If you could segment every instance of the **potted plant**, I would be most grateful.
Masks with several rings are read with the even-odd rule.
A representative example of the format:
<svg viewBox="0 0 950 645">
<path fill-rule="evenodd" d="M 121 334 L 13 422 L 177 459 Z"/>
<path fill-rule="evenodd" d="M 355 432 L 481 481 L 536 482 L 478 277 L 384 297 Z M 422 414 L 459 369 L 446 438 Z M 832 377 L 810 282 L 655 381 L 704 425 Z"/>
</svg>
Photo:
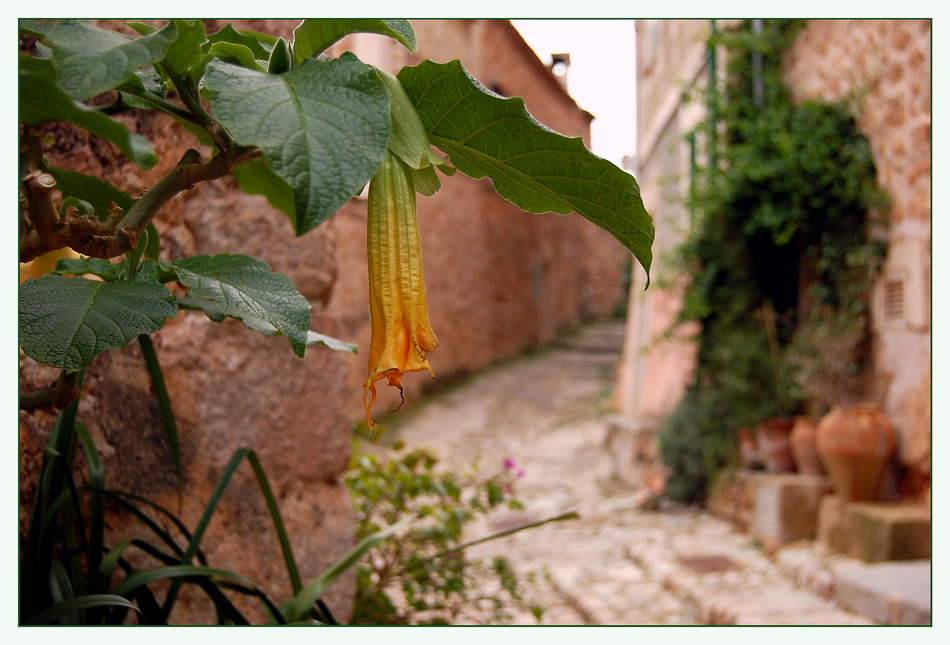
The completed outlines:
<svg viewBox="0 0 950 645">
<path fill-rule="evenodd" d="M 796 334 L 791 361 L 796 369 L 797 381 L 808 396 L 814 411 L 830 410 L 818 422 L 814 432 L 816 453 L 831 477 L 837 493 L 849 501 L 875 501 L 878 497 L 881 483 L 895 450 L 895 437 L 893 429 L 887 418 L 877 405 L 864 399 L 865 381 L 861 366 L 867 354 L 868 338 L 866 317 L 844 310 L 822 307 Z"/>
</svg>

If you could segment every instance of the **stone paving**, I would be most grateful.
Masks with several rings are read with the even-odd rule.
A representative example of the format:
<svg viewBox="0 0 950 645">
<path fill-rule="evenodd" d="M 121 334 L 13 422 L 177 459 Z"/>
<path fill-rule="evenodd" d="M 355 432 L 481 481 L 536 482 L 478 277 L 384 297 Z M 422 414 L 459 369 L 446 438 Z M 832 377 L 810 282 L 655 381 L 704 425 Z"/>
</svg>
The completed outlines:
<svg viewBox="0 0 950 645">
<path fill-rule="evenodd" d="M 497 366 L 404 415 L 393 435 L 411 446 L 428 446 L 438 454 L 443 467 L 466 468 L 477 462 L 485 468 L 498 468 L 505 459 L 513 459 L 524 473 L 516 492 L 526 509 L 518 512 L 504 511 L 472 530 L 472 537 L 575 510 L 580 518 L 547 524 L 473 547 L 468 554 L 481 557 L 505 555 L 522 574 L 535 573 L 527 588 L 532 599 L 548 608 L 541 623 L 553 625 L 798 624 L 874 624 L 866 618 L 844 611 L 808 589 L 796 587 L 793 576 L 804 568 L 821 569 L 810 554 L 795 566 L 781 565 L 766 557 L 748 536 L 735 532 L 730 524 L 702 511 L 672 506 L 649 512 L 638 507 L 636 491 L 625 489 L 613 478 L 604 421 L 622 345 L 623 322 L 603 321 L 584 327 L 541 351 Z M 512 624 L 537 624 L 528 613 L 515 613 Z"/>
</svg>

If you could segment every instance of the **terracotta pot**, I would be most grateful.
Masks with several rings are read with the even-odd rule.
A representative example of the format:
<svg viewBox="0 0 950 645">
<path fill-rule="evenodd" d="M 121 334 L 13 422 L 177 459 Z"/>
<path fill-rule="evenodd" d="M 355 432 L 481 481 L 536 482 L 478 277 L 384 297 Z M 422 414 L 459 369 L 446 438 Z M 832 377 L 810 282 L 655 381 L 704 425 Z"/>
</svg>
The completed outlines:
<svg viewBox="0 0 950 645">
<path fill-rule="evenodd" d="M 825 475 L 826 471 L 818 456 L 816 448 L 816 434 L 817 424 L 809 416 L 795 416 L 793 422 L 793 426 L 789 436 L 789 445 L 796 468 L 799 473 L 813 475 Z"/>
<path fill-rule="evenodd" d="M 789 434 L 792 428 L 792 420 L 784 417 L 772 417 L 759 422 L 756 426 L 756 436 L 759 449 L 765 460 L 768 470 L 774 472 L 793 472 L 795 468 L 789 445 Z"/>
<path fill-rule="evenodd" d="M 887 467 L 895 451 L 895 436 L 892 426 L 884 414 L 873 403 L 850 406 L 836 406 L 818 424 L 816 431 L 816 446 L 818 455 L 831 476 L 837 493 L 847 501 L 874 501 L 878 499 L 880 487 Z"/>
<path fill-rule="evenodd" d="M 752 470 L 763 468 L 763 460 L 757 444 L 756 439 L 751 429 L 747 428 L 742 428 L 737 431 L 737 438 L 739 446 L 741 463 L 744 468 Z"/>
</svg>

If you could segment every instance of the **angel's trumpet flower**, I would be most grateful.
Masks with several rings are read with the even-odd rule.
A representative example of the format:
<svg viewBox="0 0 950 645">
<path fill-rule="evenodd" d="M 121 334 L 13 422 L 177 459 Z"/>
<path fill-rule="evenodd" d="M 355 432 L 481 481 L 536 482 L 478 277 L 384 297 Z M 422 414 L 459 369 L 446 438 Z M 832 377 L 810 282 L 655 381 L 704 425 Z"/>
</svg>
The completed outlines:
<svg viewBox="0 0 950 645">
<path fill-rule="evenodd" d="M 410 168 L 398 157 L 387 151 L 383 165 L 370 183 L 368 198 L 367 241 L 371 327 L 371 340 L 369 356 L 369 375 L 364 384 L 364 402 L 369 427 L 373 425 L 369 415 L 376 398 L 376 382 L 386 377 L 389 385 L 402 389 L 401 380 L 405 373 L 426 370 L 434 377 L 434 373 L 425 356 L 425 352 L 435 349 L 439 342 L 430 325 L 423 276 L 421 245 L 416 212 L 416 199 Z"/>
</svg>

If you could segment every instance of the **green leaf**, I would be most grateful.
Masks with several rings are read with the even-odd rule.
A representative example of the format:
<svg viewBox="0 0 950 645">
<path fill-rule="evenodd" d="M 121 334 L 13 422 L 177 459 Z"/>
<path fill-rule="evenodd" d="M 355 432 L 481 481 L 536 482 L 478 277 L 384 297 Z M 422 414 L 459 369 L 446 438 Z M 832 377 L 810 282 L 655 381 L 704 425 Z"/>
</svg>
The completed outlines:
<svg viewBox="0 0 950 645">
<path fill-rule="evenodd" d="M 308 232 L 343 206 L 378 170 L 389 142 L 391 129 L 388 93 L 375 71 L 347 52 L 337 60 L 308 60 L 280 76 L 261 73 L 218 61 L 211 62 L 203 82 L 210 91 L 214 115 L 240 144 L 260 147 L 274 172 L 294 190 L 296 219 L 293 223 L 298 236 Z"/>
<path fill-rule="evenodd" d="M 189 20 L 177 19 L 173 21 L 177 29 L 177 37 L 169 48 L 163 60 L 164 64 L 168 66 L 181 77 L 202 62 L 202 52 L 201 48 L 207 41 L 206 31 L 200 20 Z"/>
<path fill-rule="evenodd" d="M 37 20 L 21 19 L 19 22 L 19 34 L 28 35 L 40 38 L 45 38 L 56 24 L 53 22 L 42 22 Z"/>
<path fill-rule="evenodd" d="M 316 20 L 304 20 L 294 31 L 293 47 L 295 64 L 299 64 L 305 59 L 318 56 L 340 39 L 349 34 L 359 32 L 383 34 L 399 42 L 413 53 L 418 50 L 414 31 L 408 20 L 394 19 L 387 20 L 365 19 L 318 19 Z"/>
<path fill-rule="evenodd" d="M 310 321 L 310 306 L 306 298 L 299 294 L 290 278 L 285 273 L 273 273 L 267 263 L 242 255 L 220 254 L 212 257 L 205 255 L 178 260 L 169 265 L 160 264 L 176 272 L 180 282 L 200 298 L 210 298 L 227 315 L 239 318 L 249 315 L 265 320 L 287 337 L 294 352 L 299 356 L 304 356 Z"/>
<path fill-rule="evenodd" d="M 289 71 L 292 67 L 292 57 L 290 44 L 282 38 L 278 38 L 268 60 L 267 69 L 267 73 L 272 74 L 281 74 Z"/>
<path fill-rule="evenodd" d="M 131 195 L 96 177 L 69 170 L 65 170 L 50 166 L 44 166 L 44 170 L 53 176 L 56 182 L 56 188 L 61 191 L 64 198 L 74 197 L 91 203 L 99 220 L 104 221 L 108 215 L 108 202 L 114 202 L 126 212 L 132 207 L 134 201 Z"/>
<path fill-rule="evenodd" d="M 257 158 L 233 168 L 233 176 L 243 191 L 249 195 L 262 195 L 266 197 L 271 206 L 287 215 L 292 222 L 296 222 L 296 212 L 294 202 L 294 191 L 286 182 L 276 175 L 263 158 Z"/>
<path fill-rule="evenodd" d="M 48 121 L 62 121 L 71 123 L 87 130 L 91 133 L 113 143 L 142 169 L 149 169 L 157 163 L 158 159 L 144 137 L 130 133 L 127 127 L 97 111 L 73 100 L 63 92 L 56 82 L 53 72 L 39 59 L 22 55 L 19 60 L 19 96 L 19 118 L 22 123 L 38 123 Z"/>
<path fill-rule="evenodd" d="M 177 296 L 179 309 L 202 311 L 212 321 L 218 323 L 223 322 L 227 317 L 221 309 L 215 305 L 213 300 L 197 297 L 189 293 L 182 296 Z"/>
<path fill-rule="evenodd" d="M 265 320 L 252 315 L 238 312 L 227 314 L 223 311 L 211 300 L 197 297 L 192 294 L 188 294 L 178 297 L 179 308 L 202 311 L 211 321 L 219 323 L 228 317 L 239 320 L 249 329 L 270 336 L 277 335 L 281 333 L 278 329 Z M 310 330 L 307 334 L 306 346 L 319 344 L 334 350 L 358 353 L 358 345 L 347 343 L 338 339 Z"/>
<path fill-rule="evenodd" d="M 355 344 L 350 344 L 332 337 L 327 336 L 311 330 L 308 333 L 307 345 L 321 344 L 330 349 L 350 352 L 356 354 L 358 353 L 358 346 Z"/>
<path fill-rule="evenodd" d="M 119 266 L 110 262 L 109 260 L 100 258 L 63 258 L 58 261 L 56 267 L 52 273 L 59 275 L 73 275 L 78 276 L 90 274 L 101 278 L 109 282 L 116 280 L 118 274 Z"/>
<path fill-rule="evenodd" d="M 546 128 L 530 117 L 521 98 L 502 99 L 482 86 L 456 60 L 445 64 L 423 61 L 419 66 L 403 68 L 397 76 L 414 105 L 433 144 L 446 153 L 460 172 L 477 179 L 488 176 L 501 196 L 529 212 L 577 213 L 609 232 L 633 253 L 649 276 L 655 232 L 651 218 L 644 208 L 636 181 L 632 176 L 588 151 L 580 138 L 568 138 Z"/>
<path fill-rule="evenodd" d="M 224 42 L 216 43 L 212 46 L 208 55 L 208 62 L 216 58 L 226 62 L 233 63 L 245 68 L 261 72 L 265 72 L 266 70 L 255 57 L 251 49 L 243 45 Z"/>
<path fill-rule="evenodd" d="M 161 329 L 166 319 L 177 315 L 177 302 L 168 289 L 156 281 L 139 280 L 108 282 L 91 281 L 80 277 L 69 278 L 59 275 L 48 275 L 36 280 L 28 280 L 19 287 L 19 340 L 23 351 L 33 359 L 71 372 L 84 368 L 102 351 L 122 348 L 143 333 L 152 333 Z"/>
<path fill-rule="evenodd" d="M 119 86 L 129 79 L 137 69 L 162 61 L 179 35 L 174 21 L 160 31 L 135 39 L 119 33 L 100 29 L 86 21 L 66 20 L 57 23 L 46 39 L 53 45 L 53 61 L 60 87 L 75 100 L 84 101 Z"/>
<path fill-rule="evenodd" d="M 122 99 L 124 103 L 132 107 L 140 109 L 155 109 L 155 105 L 148 101 L 139 97 L 121 90 L 123 88 L 129 87 L 141 90 L 154 95 L 159 98 L 163 98 L 167 95 L 168 89 L 161 77 L 150 65 L 148 68 L 137 70 L 129 80 L 120 87 Z"/>
<path fill-rule="evenodd" d="M 235 30 L 230 22 L 220 30 L 208 36 L 206 44 L 201 48 L 207 54 L 216 43 L 230 43 L 244 46 L 251 50 L 254 57 L 261 60 L 267 60 L 277 37 L 262 37 L 254 32 Z"/>
<path fill-rule="evenodd" d="M 93 205 L 86 201 L 75 197 L 67 197 L 63 199 L 60 209 L 64 215 L 69 208 L 74 207 L 77 209 L 77 215 L 91 215 L 95 213 Z"/>
</svg>

